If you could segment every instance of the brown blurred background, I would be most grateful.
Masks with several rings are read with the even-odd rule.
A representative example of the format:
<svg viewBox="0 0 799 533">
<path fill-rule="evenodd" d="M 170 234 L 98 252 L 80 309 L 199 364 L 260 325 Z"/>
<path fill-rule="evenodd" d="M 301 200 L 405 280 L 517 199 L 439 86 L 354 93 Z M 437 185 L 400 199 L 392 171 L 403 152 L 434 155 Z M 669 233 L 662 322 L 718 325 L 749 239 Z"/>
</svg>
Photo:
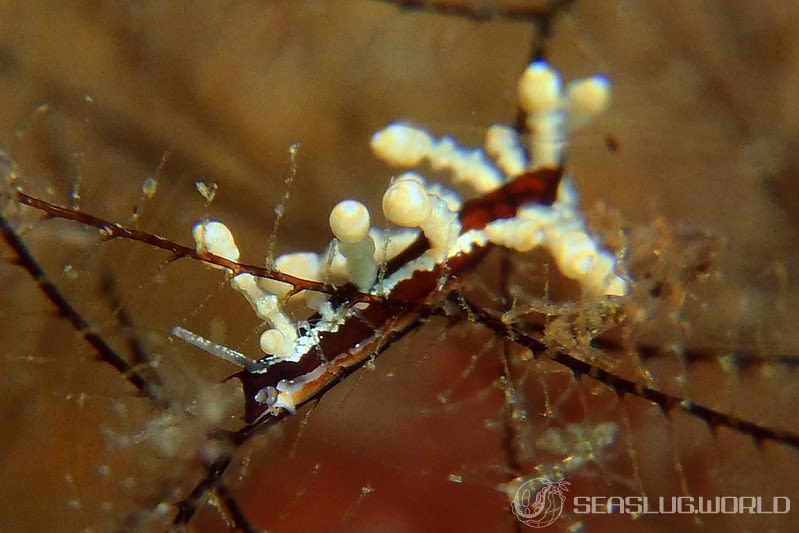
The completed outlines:
<svg viewBox="0 0 799 533">
<path fill-rule="evenodd" d="M 479 145 L 486 126 L 516 119 L 515 84 L 533 49 L 540 46 L 566 79 L 601 72 L 614 82 L 614 108 L 575 140 L 568 164 L 587 207 L 602 202 L 619 211 L 627 228 L 668 226 L 715 235 L 723 242 L 712 287 L 687 293 L 686 338 L 729 350 L 747 349 L 767 359 L 777 354 L 799 354 L 796 229 L 799 218 L 796 147 L 799 124 L 799 38 L 793 28 L 799 8 L 794 2 L 576 0 L 552 18 L 552 38 L 544 44 L 535 24 L 506 14 L 546 11 L 553 2 L 480 2 L 490 17 L 480 21 L 435 10 L 406 11 L 386 2 L 289 0 L 233 2 L 0 2 L 0 145 L 18 165 L 21 185 L 36 195 L 190 244 L 190 225 L 205 215 L 224 219 L 234 231 L 246 262 L 262 262 L 289 166 L 288 145 L 299 141 L 298 169 L 279 234 L 277 250 L 320 249 L 328 241 L 327 212 L 341 198 L 354 195 L 376 207 L 392 171 L 370 157 L 370 134 L 392 120 L 409 120 L 457 137 L 464 145 Z M 180 324 L 242 350 L 254 350 L 257 324 L 247 306 L 225 290 L 219 273 L 188 262 L 166 265 L 167 255 L 127 241 L 99 244 L 95 233 L 61 221 L 42 222 L 28 211 L 12 214 L 21 233 L 54 280 L 103 334 L 123 352 L 134 337 L 149 351 L 174 400 L 169 411 L 157 411 L 106 365 L 97 363 L 82 339 L 51 311 L 21 268 L 0 266 L 2 444 L 0 448 L 0 527 L 17 531 L 161 528 L 174 509 L 157 506 L 184 497 L 202 473 L 201 459 L 219 451 L 203 436 L 212 426 L 238 427 L 239 400 L 234 383 L 218 384 L 231 368 L 167 338 L 170 327 Z M 406 427 L 423 432 L 437 423 L 419 415 L 434 402 L 443 380 L 465 371 L 454 356 L 440 355 L 442 363 L 384 363 L 404 380 L 387 399 L 363 377 L 347 385 L 370 409 L 349 406 L 353 419 L 335 419 L 347 398 L 323 402 L 302 431 L 299 416 L 240 455 L 230 482 L 258 470 L 259 453 L 287 493 L 264 497 L 265 527 L 292 531 L 305 519 L 340 529 L 376 527 L 381 517 L 385 531 L 429 528 L 449 504 L 403 505 L 395 499 L 416 490 L 429 503 L 454 485 L 443 478 L 453 469 L 432 436 L 418 456 L 397 458 L 406 467 L 384 468 L 392 459 L 369 463 L 384 450 L 375 416 L 417 418 Z M 766 364 L 744 374 L 707 371 L 719 392 L 719 408 L 796 432 L 793 367 Z M 493 453 L 478 458 L 456 453 L 462 471 L 473 472 L 464 493 L 442 501 L 463 503 L 444 516 L 462 513 L 463 528 L 514 528 L 495 485 L 509 474 L 498 448 L 498 432 L 474 438 Z M 735 471 L 739 490 L 760 473 L 764 493 L 796 493 L 799 451 L 778 447 L 761 453 L 745 442 L 700 438 L 701 457 L 738 447 L 737 466 L 705 471 L 719 494 Z M 450 332 L 435 324 L 415 342 L 456 336 L 453 346 L 498 342 Z M 447 427 L 473 427 L 481 415 L 466 406 L 447 413 Z M 357 492 L 368 482 L 379 496 L 381 480 L 399 471 L 406 477 L 377 500 Z M 487 419 L 502 419 L 502 400 L 497 391 L 478 407 Z M 196 180 L 219 184 L 217 196 L 209 207 L 193 186 Z M 360 468 L 327 456 L 307 442 L 329 442 Z M 673 472 L 675 460 L 670 450 L 653 452 L 653 463 Z M 359 447 L 327 427 L 352 423 Z M 151 199 L 141 193 L 142 181 L 156 177 L 159 189 Z M 122 327 L 114 313 L 124 306 L 133 323 Z M 652 436 L 629 446 L 645 457 Z M 223 526 L 206 508 L 207 528 Z M 334 479 L 351 475 L 353 486 L 336 486 Z M 409 394 L 420 395 L 420 405 L 402 403 Z M 626 521 L 631 530 L 658 524 Z M 682 426 L 651 414 L 665 428 Z M 746 403 L 763 395 L 753 414 Z"/>
</svg>

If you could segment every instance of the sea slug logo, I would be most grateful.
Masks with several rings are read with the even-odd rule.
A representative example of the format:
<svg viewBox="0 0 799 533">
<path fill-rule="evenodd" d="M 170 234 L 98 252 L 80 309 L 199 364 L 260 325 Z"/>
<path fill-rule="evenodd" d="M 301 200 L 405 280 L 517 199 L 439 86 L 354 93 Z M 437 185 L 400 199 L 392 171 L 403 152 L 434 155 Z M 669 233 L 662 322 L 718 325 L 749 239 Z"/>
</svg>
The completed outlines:
<svg viewBox="0 0 799 533">
<path fill-rule="evenodd" d="M 548 526 L 555 522 L 561 515 L 566 497 L 565 493 L 569 484 L 564 478 L 553 482 L 546 478 L 537 478 L 527 481 L 519 487 L 514 496 L 511 506 L 513 512 L 520 521 L 530 527 L 540 528 Z"/>
</svg>

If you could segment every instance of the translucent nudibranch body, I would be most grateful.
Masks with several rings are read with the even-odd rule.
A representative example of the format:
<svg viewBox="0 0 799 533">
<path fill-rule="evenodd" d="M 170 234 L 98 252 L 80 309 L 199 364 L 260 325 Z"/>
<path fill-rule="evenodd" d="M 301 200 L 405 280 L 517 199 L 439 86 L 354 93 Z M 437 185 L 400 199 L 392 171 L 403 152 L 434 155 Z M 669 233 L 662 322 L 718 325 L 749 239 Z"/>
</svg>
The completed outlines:
<svg viewBox="0 0 799 533">
<path fill-rule="evenodd" d="M 524 252 L 541 246 L 550 252 L 561 274 L 580 283 L 587 296 L 624 296 L 628 283 L 619 275 L 617 258 L 603 247 L 588 231 L 578 204 L 578 194 L 568 176 L 560 181 L 554 202 L 521 204 L 513 215 L 489 221 L 483 226 L 463 231 L 459 215 L 464 202 L 458 193 L 408 170 L 425 162 L 433 169 L 450 172 L 454 183 L 475 191 L 479 195 L 488 195 L 528 173 L 561 167 L 570 133 L 586 125 L 607 107 L 610 99 L 610 83 L 601 75 L 571 82 L 563 89 L 560 75 L 545 62 L 534 62 L 524 71 L 518 86 L 519 101 L 529 133 L 524 139 L 511 127 L 499 124 L 488 128 L 484 149 L 462 149 L 451 136 L 439 138 L 419 127 L 404 123 L 393 123 L 373 135 L 370 145 L 375 155 L 390 165 L 407 170 L 389 183 L 382 200 L 383 215 L 395 228 L 381 230 L 372 226 L 369 208 L 354 199 L 343 200 L 331 210 L 328 222 L 334 239 L 322 253 L 306 251 L 279 256 L 273 264 L 283 272 L 311 280 L 337 284 L 351 283 L 361 293 L 389 297 L 394 288 L 420 271 L 440 270 L 449 260 L 490 244 Z M 180 338 L 244 367 L 247 372 L 264 373 L 273 363 L 298 361 L 319 345 L 320 336 L 333 333 L 373 303 L 333 306 L 326 295 L 318 293 L 290 294 L 290 285 L 241 273 L 232 278 L 231 285 L 246 297 L 258 317 L 269 326 L 259 339 L 266 358 L 241 365 L 244 356 L 225 348 L 208 349 L 209 341 L 180 329 Z M 193 229 L 197 251 L 209 252 L 237 262 L 240 253 L 229 229 L 219 221 L 201 221 Z M 327 371 L 264 387 L 254 397 L 270 409 L 294 410 L 299 385 L 335 375 L 335 366 L 325 361 Z M 379 269 L 421 235 L 425 236 L 428 247 L 422 253 L 383 277 Z M 286 310 L 288 302 L 303 302 L 308 312 L 303 316 L 293 316 Z M 314 324 L 306 322 L 314 314 Z"/>
</svg>

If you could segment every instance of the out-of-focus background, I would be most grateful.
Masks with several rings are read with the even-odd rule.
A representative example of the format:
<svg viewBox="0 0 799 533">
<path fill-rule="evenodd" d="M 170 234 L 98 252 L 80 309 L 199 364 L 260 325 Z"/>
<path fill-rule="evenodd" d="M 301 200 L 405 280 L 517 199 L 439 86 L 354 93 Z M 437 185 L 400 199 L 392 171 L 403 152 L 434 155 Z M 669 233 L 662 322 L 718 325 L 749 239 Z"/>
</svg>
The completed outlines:
<svg viewBox="0 0 799 533">
<path fill-rule="evenodd" d="M 613 109 L 576 138 L 567 163 L 587 207 L 605 204 L 619 211 L 626 227 L 675 228 L 675 235 L 711 235 L 723 244 L 716 261 L 713 288 L 680 294 L 697 313 L 681 319 L 682 301 L 670 307 L 686 338 L 730 350 L 745 349 L 767 360 L 777 354 L 799 355 L 796 229 L 799 218 L 796 136 L 799 125 L 799 39 L 791 24 L 799 15 L 795 2 L 576 0 L 555 8 L 556 2 L 431 2 L 427 9 L 405 10 L 389 2 L 362 0 L 296 0 L 228 2 L 0 2 L 0 146 L 17 165 L 18 184 L 37 196 L 190 244 L 190 226 L 205 215 L 225 220 L 234 231 L 246 262 L 262 262 L 290 166 L 288 147 L 298 141 L 297 171 L 278 235 L 277 250 L 320 249 L 328 242 L 327 212 L 340 198 L 357 197 L 375 207 L 393 172 L 370 155 L 370 134 L 393 120 L 411 121 L 477 146 L 487 125 L 516 120 L 516 80 L 537 49 L 569 79 L 599 72 L 613 80 Z M 135 338 L 150 353 L 176 401 L 167 411 L 156 410 L 106 364 L 97 363 L 79 335 L 57 317 L 22 270 L 9 264 L 0 267 L 0 407 L 3 416 L 0 449 L 0 523 L 4 530 L 102 530 L 158 527 L 175 509 L 157 505 L 184 497 L 202 475 L 202 461 L 220 450 L 204 436 L 212 427 L 239 427 L 240 402 L 234 381 L 218 384 L 232 369 L 168 338 L 169 328 L 179 324 L 246 351 L 257 345 L 256 322 L 246 305 L 227 293 L 219 273 L 190 262 L 167 263 L 168 256 L 132 242 L 99 243 L 96 233 L 64 221 L 45 221 L 5 204 L 6 212 L 59 287 L 114 345 L 124 352 Z M 287 491 L 244 506 L 249 510 L 267 508 L 258 526 L 291 531 L 304 523 L 349 529 L 383 526 L 385 530 L 414 530 L 436 523 L 511 529 L 516 525 L 495 486 L 511 468 L 497 455 L 477 458 L 455 453 L 458 469 L 445 461 L 448 448 L 429 441 L 422 423 L 414 440 L 394 435 L 407 454 L 369 466 L 385 444 L 378 419 L 423 418 L 408 394 L 434 397 L 469 366 L 453 355 L 431 370 L 420 363 L 385 363 L 406 381 L 387 394 L 364 377 L 347 384 L 361 407 L 331 400 L 302 426 L 299 416 L 240 456 L 231 480 L 273 475 Z M 746 438 L 724 445 L 703 433 L 700 457 L 738 447 L 733 466 L 711 468 L 678 453 L 718 495 L 727 487 L 796 496 L 799 450 L 771 445 L 759 451 Z M 764 364 L 718 376 L 713 387 L 722 410 L 796 433 L 793 365 Z M 645 463 L 641 473 L 624 475 L 654 495 L 652 473 L 682 464 L 669 449 L 646 465 L 648 439 L 619 445 Z M 465 406 L 447 420 L 464 431 L 502 416 L 501 395 L 480 404 L 485 413 L 468 419 Z M 411 355 L 446 334 L 435 324 L 404 350 Z M 552 11 L 550 39 L 544 41 L 530 14 Z M 307 441 L 347 450 L 352 464 L 328 458 Z M 441 472 L 465 476 L 464 491 L 436 505 L 435 496 L 459 485 Z M 196 181 L 219 185 L 210 206 L 195 189 Z M 496 342 L 467 330 L 453 346 Z M 379 486 L 392 473 L 403 472 L 402 490 Z M 446 4 L 485 15 L 480 20 L 434 7 Z M 667 238 L 652 245 L 652 256 L 671 253 Z M 222 527 L 210 506 L 203 508 L 207 527 Z M 350 422 L 357 446 L 336 432 Z M 635 529 L 655 523 L 629 520 L 615 523 Z M 141 185 L 150 177 L 158 183 L 152 197 Z M 338 419 L 341 404 L 361 415 Z M 667 429 L 681 425 L 664 417 L 654 419 Z M 413 456 L 414 441 L 432 455 Z M 335 477 L 359 479 L 342 489 Z M 270 471 L 258 467 L 259 457 L 268 457 Z M 602 480 L 612 486 L 616 475 L 604 471 Z M 417 489 L 427 504 L 410 497 Z"/>
</svg>

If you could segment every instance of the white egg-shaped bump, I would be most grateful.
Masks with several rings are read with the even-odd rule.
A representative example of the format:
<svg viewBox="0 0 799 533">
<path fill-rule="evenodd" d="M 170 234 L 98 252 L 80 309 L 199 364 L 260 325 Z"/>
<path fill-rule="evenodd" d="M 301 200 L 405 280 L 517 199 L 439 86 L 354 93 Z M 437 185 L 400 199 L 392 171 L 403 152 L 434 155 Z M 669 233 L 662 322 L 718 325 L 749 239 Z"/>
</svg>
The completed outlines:
<svg viewBox="0 0 799 533">
<path fill-rule="evenodd" d="M 407 168 L 418 165 L 422 160 L 433 149 L 434 141 L 428 132 L 420 128 L 401 123 L 394 123 L 373 134 L 370 145 L 374 154 L 392 166 Z"/>
<path fill-rule="evenodd" d="M 609 106 L 611 95 L 611 84 L 607 78 L 598 75 L 586 79 L 572 81 L 567 88 L 567 101 L 566 110 L 568 118 L 568 127 L 572 131 L 586 125 Z"/>
<path fill-rule="evenodd" d="M 431 214 L 431 201 L 420 177 L 412 173 L 407 173 L 394 181 L 386 191 L 383 197 L 382 204 L 384 214 L 389 221 L 402 227 L 419 227 L 424 220 Z"/>
<path fill-rule="evenodd" d="M 300 277 L 305 279 L 318 281 L 320 276 L 320 260 L 318 254 L 311 252 L 294 252 L 292 253 L 284 254 L 278 257 L 275 263 L 277 269 L 284 273 Z"/>
<path fill-rule="evenodd" d="M 298 277 L 306 280 L 317 281 L 321 281 L 320 264 L 320 259 L 317 253 L 310 252 L 294 252 L 279 256 L 275 261 L 275 268 L 280 272 Z M 263 290 L 275 294 L 281 301 L 293 287 L 290 284 L 266 278 L 259 278 L 258 283 Z M 302 292 L 294 295 L 292 299 L 302 299 L 307 291 Z"/>
<path fill-rule="evenodd" d="M 331 211 L 329 218 L 330 229 L 336 238 L 345 243 L 355 243 L 364 239 L 368 234 L 371 222 L 369 210 L 363 203 L 353 200 L 345 200 L 338 203 Z"/>
<path fill-rule="evenodd" d="M 581 280 L 592 270 L 594 262 L 597 256 L 597 247 L 592 238 L 583 231 L 575 230 L 561 234 L 551 245 L 551 249 L 561 272 L 570 279 Z"/>
<path fill-rule="evenodd" d="M 193 226 L 192 233 L 195 241 L 196 249 L 199 253 L 209 253 L 223 257 L 232 261 L 238 261 L 240 254 L 233 237 L 232 233 L 226 225 L 217 221 L 200 221 Z"/>
<path fill-rule="evenodd" d="M 378 271 L 378 265 L 375 259 L 375 243 L 369 234 L 370 228 L 370 215 L 366 206 L 356 200 L 344 200 L 336 205 L 331 211 L 329 219 L 331 230 L 338 241 L 338 252 L 346 261 L 347 280 L 355 285 L 361 290 L 365 291 L 370 289 L 376 279 Z"/>
<path fill-rule="evenodd" d="M 547 62 L 537 61 L 529 65 L 520 79 L 518 88 L 519 104 L 526 111 L 534 113 L 554 111 L 558 106 L 561 96 L 561 79 L 559 73 L 552 68 Z"/>
<path fill-rule="evenodd" d="M 263 353 L 273 355 L 284 356 L 290 353 L 294 345 L 287 339 L 283 333 L 276 329 L 268 329 L 261 334 L 260 339 L 260 347 Z"/>
</svg>

